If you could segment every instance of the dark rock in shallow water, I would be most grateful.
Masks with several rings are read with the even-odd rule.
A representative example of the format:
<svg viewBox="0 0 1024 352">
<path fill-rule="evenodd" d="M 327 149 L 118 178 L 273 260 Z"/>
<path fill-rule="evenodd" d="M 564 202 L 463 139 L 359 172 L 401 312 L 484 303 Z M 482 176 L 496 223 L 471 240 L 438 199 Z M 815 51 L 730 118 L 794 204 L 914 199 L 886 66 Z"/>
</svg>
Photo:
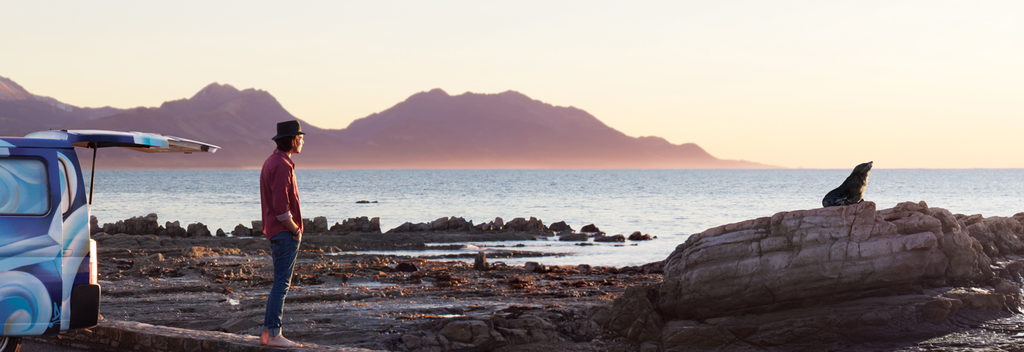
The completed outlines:
<svg viewBox="0 0 1024 352">
<path fill-rule="evenodd" d="M 98 224 L 98 219 L 95 215 L 90 215 L 90 234 L 95 234 L 103 231 L 102 226 L 101 228 Z"/>
<path fill-rule="evenodd" d="M 580 229 L 580 232 L 593 233 L 597 233 L 601 232 L 598 228 L 598 227 L 593 224 L 589 224 L 584 226 Z"/>
<path fill-rule="evenodd" d="M 429 224 L 429 230 L 434 231 L 438 231 L 445 230 L 447 229 L 448 221 L 448 217 L 444 217 L 436 219 Z"/>
<path fill-rule="evenodd" d="M 1008 315 L 1006 310 L 1019 311 L 1022 304 L 1020 286 L 1016 281 L 1024 271 L 1024 246 L 1017 245 L 1024 234 L 1020 221 L 997 217 L 985 219 L 953 215 L 945 209 L 928 207 L 925 203 L 900 203 L 895 208 L 876 211 L 873 201 L 854 205 L 778 213 L 773 216 L 720 226 L 689 237 L 665 261 L 663 282 L 651 286 L 631 287 L 598 319 L 608 330 L 639 342 L 658 345 L 659 350 L 727 350 L 758 349 L 781 350 L 796 346 L 827 346 L 931 337 L 958 329 L 957 321 L 967 315 L 972 322 Z"/>
<path fill-rule="evenodd" d="M 210 237 L 211 233 L 205 224 L 200 223 L 202 222 L 198 222 L 194 224 L 188 224 L 186 232 L 186 237 Z"/>
<path fill-rule="evenodd" d="M 233 236 L 238 237 L 244 237 L 253 236 L 253 231 L 241 224 L 238 224 L 231 232 Z"/>
<path fill-rule="evenodd" d="M 320 216 L 314 218 L 312 222 L 312 226 L 308 229 L 303 229 L 310 233 L 322 233 L 328 231 L 328 225 L 326 217 Z"/>
<path fill-rule="evenodd" d="M 643 234 L 642 235 L 640 231 L 634 231 L 628 238 L 628 240 L 633 241 L 643 241 L 652 240 L 652 237 L 648 234 Z"/>
<path fill-rule="evenodd" d="M 140 216 L 118 221 L 115 224 L 107 223 L 102 226 L 102 231 L 111 234 L 119 234 L 121 233 L 133 235 L 158 235 L 161 229 L 157 221 L 158 217 L 156 213 L 151 213 L 145 216 Z"/>
<path fill-rule="evenodd" d="M 522 217 L 518 217 L 504 224 L 503 230 L 511 232 L 524 231 L 547 232 L 548 228 L 544 225 L 542 221 L 533 217 L 528 220 Z"/>
<path fill-rule="evenodd" d="M 504 230 L 509 231 L 524 231 L 527 225 L 526 218 L 518 217 L 511 220 L 504 225 Z"/>
<path fill-rule="evenodd" d="M 340 224 L 337 223 L 329 229 L 329 233 L 344 235 L 352 233 L 380 233 L 380 226 L 379 217 L 370 218 L 363 216 L 363 217 L 351 218 L 345 220 Z M 402 224 L 407 228 L 409 223 Z M 406 231 L 397 231 L 401 233 Z"/>
<path fill-rule="evenodd" d="M 469 231 L 472 226 L 472 221 L 467 221 L 462 217 L 450 217 L 446 225 L 446 229 L 448 230 Z"/>
<path fill-rule="evenodd" d="M 618 235 L 611 236 L 607 236 L 601 235 L 594 238 L 595 243 L 596 242 L 625 242 L 625 238 L 626 237 L 621 234 L 616 234 Z"/>
<path fill-rule="evenodd" d="M 563 221 L 553 223 L 549 226 L 549 230 L 556 233 L 567 232 L 573 232 L 574 230 L 567 224 Z"/>
<path fill-rule="evenodd" d="M 175 221 L 173 222 L 165 222 L 165 228 L 166 234 L 162 233 L 159 235 L 165 235 L 171 237 L 186 237 L 187 233 L 186 229 L 181 227 L 179 221 Z"/>
<path fill-rule="evenodd" d="M 568 233 L 570 234 L 566 234 L 559 236 L 559 241 L 586 241 L 588 240 L 588 236 L 584 233 Z"/>
<path fill-rule="evenodd" d="M 409 222 L 405 222 L 397 227 L 387 231 L 386 233 L 399 233 L 410 232 L 413 224 Z M 334 231 L 334 229 L 332 226 L 332 231 Z"/>
<path fill-rule="evenodd" d="M 219 237 L 225 237 L 228 235 L 222 230 L 224 229 L 218 228 L 216 231 L 216 236 Z"/>
</svg>

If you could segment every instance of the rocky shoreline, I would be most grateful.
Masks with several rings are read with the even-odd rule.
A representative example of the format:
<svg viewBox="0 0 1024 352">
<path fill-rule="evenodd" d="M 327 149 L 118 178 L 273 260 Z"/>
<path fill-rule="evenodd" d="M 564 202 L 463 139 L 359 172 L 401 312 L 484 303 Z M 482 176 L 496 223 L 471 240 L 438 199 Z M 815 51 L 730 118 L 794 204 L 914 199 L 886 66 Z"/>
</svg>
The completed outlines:
<svg viewBox="0 0 1024 352">
<path fill-rule="evenodd" d="M 407 223 L 383 233 L 374 219 L 354 218 L 326 229 L 326 220 L 319 216 L 307 224 L 285 316 L 289 336 L 297 341 L 385 350 L 497 350 L 515 351 L 554 344 L 566 350 L 593 350 L 595 344 L 604 344 L 607 351 L 629 350 L 632 343 L 624 339 L 599 340 L 601 329 L 591 318 L 596 307 L 605 305 L 632 285 L 656 283 L 660 278 L 661 263 L 635 267 L 560 266 L 542 265 L 543 257 L 556 254 L 525 251 L 512 247 L 493 246 L 487 253 L 468 253 L 442 256 L 442 260 L 477 257 L 484 265 L 455 261 L 442 261 L 406 256 L 349 254 L 353 251 L 456 249 L 463 245 L 426 245 L 432 243 L 507 241 L 523 241 L 552 236 L 581 236 L 577 241 L 625 238 L 605 235 L 592 224 L 579 234 L 561 221 L 548 226 L 534 218 L 517 218 L 505 223 L 501 219 L 478 225 L 453 217 L 417 224 Z M 156 214 L 100 225 L 93 219 L 93 237 L 98 243 L 99 268 L 104 297 L 102 312 L 106 318 L 197 330 L 213 330 L 250 335 L 258 335 L 272 272 L 267 241 L 261 237 L 231 237 L 210 235 L 201 224 L 190 224 L 184 232 L 174 221 L 159 227 Z M 537 262 L 521 266 L 503 265 L 501 258 L 537 258 Z M 232 233 L 254 230 L 240 225 Z M 652 239 L 637 232 L 634 240 Z M 480 335 L 483 320 L 488 329 Z"/>
<path fill-rule="evenodd" d="M 906 351 L 1024 349 L 1024 319 L 1020 313 L 1024 262 L 1024 212 L 1011 218 L 957 215 L 919 203 L 902 203 L 891 209 L 876 210 L 873 202 L 858 205 L 787 212 L 714 228 L 692 236 L 665 260 L 635 267 L 545 266 L 541 254 L 509 250 L 504 255 L 539 258 L 525 266 L 506 266 L 492 259 L 496 253 L 479 254 L 477 263 L 429 260 L 407 256 L 347 254 L 353 250 L 430 249 L 427 243 L 529 240 L 544 236 L 576 234 L 570 229 L 553 230 L 537 219 L 473 225 L 456 219 L 398 226 L 410 231 L 373 231 L 372 219 L 356 218 L 304 237 L 286 313 L 287 333 L 297 341 L 395 351 L 518 351 L 863 350 Z M 107 234 L 94 222 L 104 297 L 101 313 L 108 319 L 137 321 L 149 324 L 257 335 L 272 274 L 265 239 L 209 236 L 186 228 L 184 236 L 149 234 Z M 584 240 L 595 238 L 600 231 L 586 232 Z"/>
</svg>

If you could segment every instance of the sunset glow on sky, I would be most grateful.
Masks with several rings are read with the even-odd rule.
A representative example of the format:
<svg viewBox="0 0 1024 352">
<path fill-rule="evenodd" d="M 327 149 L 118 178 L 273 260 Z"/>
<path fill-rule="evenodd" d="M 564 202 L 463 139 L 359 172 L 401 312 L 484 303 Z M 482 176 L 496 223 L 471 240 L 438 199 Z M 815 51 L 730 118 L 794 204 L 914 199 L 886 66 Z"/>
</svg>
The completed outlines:
<svg viewBox="0 0 1024 352">
<path fill-rule="evenodd" d="M 636 1 L 626 2 L 570 1 L 314 1 L 292 2 L 246 1 L 102 1 L 24 2 L 0 3 L 0 76 L 8 77 L 31 92 L 82 107 L 155 107 L 165 101 L 189 97 L 212 81 L 271 92 L 293 115 L 324 128 L 343 128 L 356 119 L 386 109 L 417 92 L 440 88 L 453 95 L 465 92 L 492 93 L 514 90 L 553 105 L 579 107 L 629 136 L 661 136 L 673 143 L 695 142 L 717 158 L 746 160 L 792 168 L 849 168 L 872 159 L 876 168 L 1024 168 L 1024 52 L 1024 2 L 1004 1 Z"/>
</svg>

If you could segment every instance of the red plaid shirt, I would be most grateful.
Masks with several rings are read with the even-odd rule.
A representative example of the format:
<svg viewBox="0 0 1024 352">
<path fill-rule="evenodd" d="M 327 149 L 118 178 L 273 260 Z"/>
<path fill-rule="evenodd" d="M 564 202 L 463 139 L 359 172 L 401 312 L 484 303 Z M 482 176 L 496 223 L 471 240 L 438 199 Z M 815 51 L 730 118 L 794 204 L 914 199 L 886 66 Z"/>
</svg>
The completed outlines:
<svg viewBox="0 0 1024 352">
<path fill-rule="evenodd" d="M 294 164 L 285 152 L 275 149 L 273 153 L 264 163 L 260 177 L 260 188 L 263 226 L 263 232 L 268 240 L 275 235 L 289 230 L 281 222 L 289 218 L 293 219 L 301 234 L 303 225 L 300 209 L 297 186 L 295 181 Z"/>
</svg>

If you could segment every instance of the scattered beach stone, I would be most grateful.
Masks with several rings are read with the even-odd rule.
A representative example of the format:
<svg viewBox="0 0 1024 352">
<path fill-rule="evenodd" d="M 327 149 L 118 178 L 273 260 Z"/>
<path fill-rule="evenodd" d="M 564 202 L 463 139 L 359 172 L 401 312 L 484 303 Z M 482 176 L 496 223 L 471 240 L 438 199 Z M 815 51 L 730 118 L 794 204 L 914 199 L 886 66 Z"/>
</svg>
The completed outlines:
<svg viewBox="0 0 1024 352">
<path fill-rule="evenodd" d="M 135 262 L 140 264 L 141 265 L 156 263 L 163 262 L 165 259 L 164 255 L 160 253 L 156 253 L 140 259 L 135 261 Z"/>
<path fill-rule="evenodd" d="M 453 275 L 448 271 L 442 271 L 432 276 L 436 280 L 433 284 L 435 287 L 446 288 L 456 287 L 461 286 L 468 281 L 466 278 L 454 275 Z"/>
<path fill-rule="evenodd" d="M 224 229 L 218 228 L 216 232 L 216 236 L 219 237 L 225 237 L 228 235 L 222 230 Z"/>
<path fill-rule="evenodd" d="M 598 227 L 593 224 L 589 224 L 584 226 L 580 229 L 580 232 L 593 233 L 597 233 L 601 232 L 598 228 Z"/>
<path fill-rule="evenodd" d="M 410 263 L 406 262 L 402 262 L 402 263 L 397 264 L 395 268 L 395 271 L 402 272 L 414 272 L 418 271 L 418 269 L 415 264 Z"/>
<path fill-rule="evenodd" d="M 186 248 L 181 252 L 183 257 L 198 258 L 210 256 L 214 256 L 215 254 L 211 249 L 204 247 L 199 247 L 195 246 Z"/>
<path fill-rule="evenodd" d="M 488 264 L 486 260 L 486 253 L 480 250 L 475 257 L 473 269 L 481 271 L 488 270 Z"/>
<path fill-rule="evenodd" d="M 547 270 L 545 266 L 536 262 L 526 262 L 524 265 L 524 270 L 529 271 L 527 272 L 541 273 L 545 273 Z"/>
<path fill-rule="evenodd" d="M 513 289 L 528 289 L 534 287 L 536 283 L 532 279 L 520 277 L 514 277 L 507 280 L 509 287 Z"/>
</svg>

